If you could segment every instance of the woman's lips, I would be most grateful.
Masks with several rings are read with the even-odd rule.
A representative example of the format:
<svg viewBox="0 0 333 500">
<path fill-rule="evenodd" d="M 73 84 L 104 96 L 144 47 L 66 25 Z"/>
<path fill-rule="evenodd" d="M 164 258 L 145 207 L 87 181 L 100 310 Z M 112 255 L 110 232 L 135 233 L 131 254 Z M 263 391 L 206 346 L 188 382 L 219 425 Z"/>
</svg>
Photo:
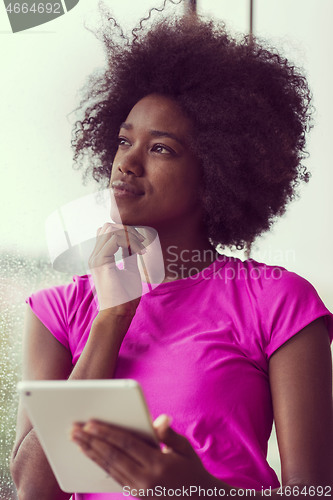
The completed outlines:
<svg viewBox="0 0 333 500">
<path fill-rule="evenodd" d="M 126 183 L 122 181 L 114 181 L 111 186 L 115 197 L 119 198 L 128 197 L 138 197 L 143 195 L 144 193 L 137 187 L 129 183 Z"/>
</svg>

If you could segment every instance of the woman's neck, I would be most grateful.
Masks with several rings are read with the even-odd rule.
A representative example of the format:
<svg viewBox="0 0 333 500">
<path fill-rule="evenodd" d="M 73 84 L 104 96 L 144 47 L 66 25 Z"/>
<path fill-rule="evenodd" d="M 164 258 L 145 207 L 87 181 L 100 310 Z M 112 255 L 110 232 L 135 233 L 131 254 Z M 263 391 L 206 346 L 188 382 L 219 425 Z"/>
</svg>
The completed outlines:
<svg viewBox="0 0 333 500">
<path fill-rule="evenodd" d="M 163 282 L 171 281 L 186 278 L 198 273 L 210 265 L 217 258 L 218 254 L 215 249 L 210 243 L 206 235 L 203 230 L 192 232 L 181 230 L 168 231 L 158 232 L 163 255 L 165 270 L 165 277 Z"/>
</svg>

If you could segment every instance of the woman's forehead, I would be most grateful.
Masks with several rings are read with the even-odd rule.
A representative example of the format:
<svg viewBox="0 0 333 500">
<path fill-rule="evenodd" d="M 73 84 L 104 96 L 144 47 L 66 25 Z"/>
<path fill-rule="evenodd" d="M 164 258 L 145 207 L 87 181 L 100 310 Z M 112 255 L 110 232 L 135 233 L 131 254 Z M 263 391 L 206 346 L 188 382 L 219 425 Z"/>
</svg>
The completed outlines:
<svg viewBox="0 0 333 500">
<path fill-rule="evenodd" d="M 184 135 L 188 134 L 192 124 L 188 117 L 184 113 L 176 101 L 169 97 L 157 94 L 151 94 L 146 96 L 135 104 L 125 120 L 125 128 L 140 128 L 156 130 L 164 130 Z"/>
</svg>

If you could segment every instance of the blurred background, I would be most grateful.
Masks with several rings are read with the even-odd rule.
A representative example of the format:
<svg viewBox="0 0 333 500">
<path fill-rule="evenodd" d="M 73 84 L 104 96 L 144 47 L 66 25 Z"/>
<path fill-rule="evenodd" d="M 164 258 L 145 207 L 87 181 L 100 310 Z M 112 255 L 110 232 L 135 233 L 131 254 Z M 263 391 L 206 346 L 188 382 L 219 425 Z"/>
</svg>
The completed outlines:
<svg viewBox="0 0 333 500">
<path fill-rule="evenodd" d="M 71 129 L 74 118 L 71 113 L 79 103 L 79 91 L 88 75 L 95 69 L 104 65 L 104 53 L 100 42 L 84 27 L 84 23 L 95 23 L 98 0 L 81 0 L 73 10 L 51 22 L 29 30 L 13 34 L 4 8 L 0 6 L 1 113 L 0 124 L 0 158 L 1 172 L 0 195 L 1 217 L 0 272 L 0 497 L 4 500 L 15 500 L 16 495 L 8 469 L 9 456 L 15 433 L 15 419 L 17 403 L 16 382 L 20 379 L 21 361 L 21 345 L 26 297 L 35 290 L 71 281 L 71 276 L 53 270 L 48 256 L 44 225 L 49 214 L 66 203 L 97 190 L 95 182 L 82 186 L 80 173 L 73 170 L 70 145 Z M 310 156 L 305 163 L 312 172 L 310 183 L 302 187 L 300 200 L 293 203 L 271 232 L 257 240 L 251 251 L 251 257 L 261 262 L 280 265 L 305 277 L 315 286 L 328 308 L 333 309 L 333 276 L 331 218 L 333 211 L 333 198 L 330 194 L 333 178 L 330 153 L 332 104 L 331 91 L 332 68 L 331 45 L 331 20 L 333 16 L 333 3 L 329 0 L 292 0 L 253 0 L 253 31 L 256 36 L 267 38 L 297 65 L 303 68 L 314 94 L 315 126 L 310 135 L 308 145 Z M 197 13 L 224 20 L 233 33 L 249 33 L 250 0 L 197 0 Z M 160 7 L 163 0 L 104 0 L 124 29 L 132 29 L 152 6 Z M 280 473 L 276 442 L 273 434 L 270 444 L 269 459 L 273 467 Z M 171 9 L 183 9 L 182 5 Z"/>
</svg>

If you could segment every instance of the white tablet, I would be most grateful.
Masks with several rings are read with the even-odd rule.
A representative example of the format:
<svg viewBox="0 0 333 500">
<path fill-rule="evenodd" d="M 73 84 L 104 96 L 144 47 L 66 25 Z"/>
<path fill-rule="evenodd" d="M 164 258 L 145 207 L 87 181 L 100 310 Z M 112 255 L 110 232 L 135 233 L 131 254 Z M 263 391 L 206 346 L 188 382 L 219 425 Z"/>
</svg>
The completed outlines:
<svg viewBox="0 0 333 500">
<path fill-rule="evenodd" d="M 156 445 L 159 445 L 152 426 L 152 421 L 139 384 L 135 380 L 125 379 L 115 379 L 111 380 L 97 380 L 23 381 L 18 383 L 18 388 L 29 417 L 61 489 L 70 493 L 117 492 L 122 491 L 122 487 L 101 468 L 81 452 L 77 445 L 69 440 L 69 432 L 73 422 L 84 421 L 94 418 L 132 429 L 143 434 Z"/>
</svg>

